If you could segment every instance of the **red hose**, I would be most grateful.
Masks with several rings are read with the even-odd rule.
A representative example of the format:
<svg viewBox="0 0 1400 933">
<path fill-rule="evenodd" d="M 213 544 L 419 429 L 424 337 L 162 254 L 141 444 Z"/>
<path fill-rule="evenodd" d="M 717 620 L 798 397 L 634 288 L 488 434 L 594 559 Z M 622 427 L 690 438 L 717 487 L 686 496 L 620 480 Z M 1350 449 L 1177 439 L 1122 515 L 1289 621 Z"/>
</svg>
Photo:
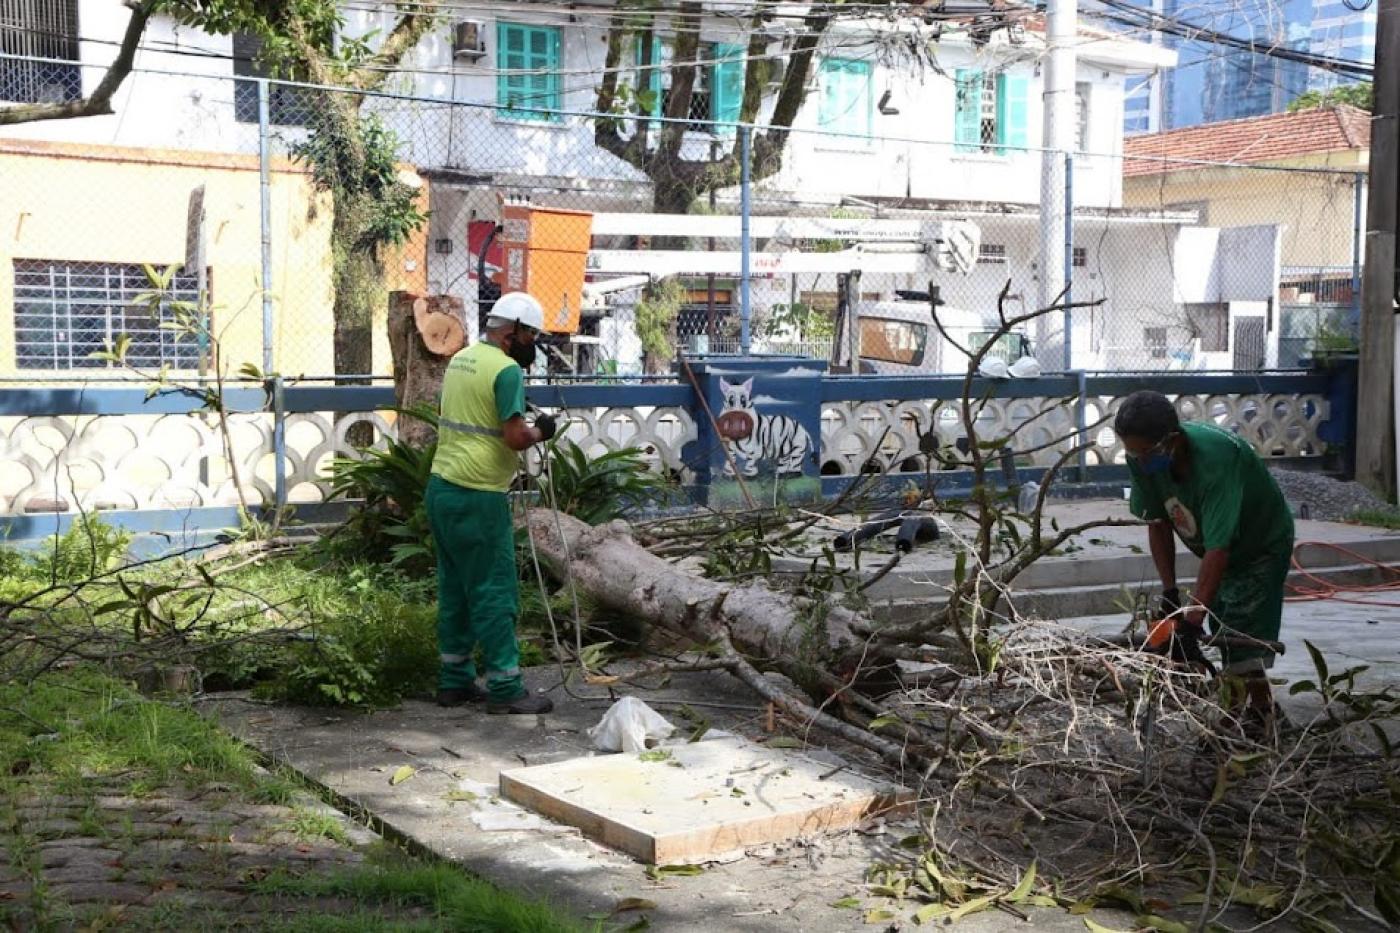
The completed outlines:
<svg viewBox="0 0 1400 933">
<path fill-rule="evenodd" d="M 1317 541 L 1303 541 L 1296 544 L 1292 559 L 1292 564 L 1296 572 L 1314 586 L 1285 584 L 1292 595 L 1286 597 L 1287 602 L 1300 602 L 1330 599 L 1352 604 L 1400 609 L 1400 602 L 1392 602 L 1362 599 L 1341 594 L 1368 594 L 1400 592 L 1400 568 L 1379 562 L 1340 545 Z M 1303 565 L 1298 554 L 1307 547 L 1326 548 L 1350 557 L 1357 563 L 1369 565 L 1380 570 L 1394 578 L 1390 581 L 1377 584 L 1335 584 L 1314 574 Z"/>
</svg>

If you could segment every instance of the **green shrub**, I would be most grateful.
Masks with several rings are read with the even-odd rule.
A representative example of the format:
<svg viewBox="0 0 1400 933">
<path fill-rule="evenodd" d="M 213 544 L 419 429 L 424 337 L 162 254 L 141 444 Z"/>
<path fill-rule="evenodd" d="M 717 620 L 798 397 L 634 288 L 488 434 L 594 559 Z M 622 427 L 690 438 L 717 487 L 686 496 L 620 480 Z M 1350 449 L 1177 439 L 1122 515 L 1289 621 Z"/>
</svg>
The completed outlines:
<svg viewBox="0 0 1400 933">
<path fill-rule="evenodd" d="M 36 554 L 36 568 L 40 576 L 55 582 L 66 583 L 79 582 L 121 566 L 126 556 L 132 537 L 130 533 L 106 523 L 97 514 L 87 513 L 71 524 L 68 530 L 61 535 L 51 536 Z"/>
<path fill-rule="evenodd" d="M 638 448 L 626 448 L 591 457 L 570 440 L 560 439 L 550 443 L 546 451 L 549 461 L 549 469 L 542 478 L 545 504 L 555 504 L 560 511 L 591 524 L 600 524 L 668 501 L 675 491 L 664 477 L 652 470 Z"/>
<path fill-rule="evenodd" d="M 402 566 L 407 572 L 428 573 L 433 565 L 433 545 L 424 499 L 436 448 L 435 442 L 419 450 L 390 437 L 384 450 L 366 448 L 358 458 L 335 458 L 331 464 L 331 498 L 341 497 L 364 499 L 347 524 L 346 533 L 340 536 L 350 552 L 369 559 Z M 404 417 L 417 417 L 436 425 L 437 417 L 431 411 L 417 409 L 401 413 Z"/>
</svg>

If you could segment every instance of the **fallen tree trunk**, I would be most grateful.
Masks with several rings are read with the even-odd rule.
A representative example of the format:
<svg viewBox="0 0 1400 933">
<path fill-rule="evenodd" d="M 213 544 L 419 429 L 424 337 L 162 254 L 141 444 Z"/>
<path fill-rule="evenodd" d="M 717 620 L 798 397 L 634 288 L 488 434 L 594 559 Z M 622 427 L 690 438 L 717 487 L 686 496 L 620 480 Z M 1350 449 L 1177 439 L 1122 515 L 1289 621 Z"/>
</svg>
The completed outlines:
<svg viewBox="0 0 1400 933">
<path fill-rule="evenodd" d="M 634 542 L 629 524 L 620 520 L 593 527 L 571 516 L 540 508 L 529 510 L 526 520 L 533 544 L 541 560 L 557 578 L 568 579 L 602 605 L 678 634 L 710 650 L 725 668 L 765 698 L 801 721 L 877 753 L 896 768 L 906 763 L 905 747 L 822 711 L 763 677 L 760 668 L 776 669 L 795 682 L 831 681 L 832 670 L 859 670 L 865 642 L 857 633 L 870 627 L 865 617 L 842 607 L 816 607 L 759 583 L 728 584 L 690 575 Z"/>
<path fill-rule="evenodd" d="M 737 649 L 750 658 L 783 668 L 795 661 L 838 669 L 846 659 L 861 653 L 865 642 L 859 633 L 871 627 L 866 617 L 839 606 L 815 608 L 790 594 L 774 590 L 759 582 L 734 584 L 692 576 L 634 542 L 630 525 L 620 520 L 596 527 L 547 509 L 532 509 L 528 514 L 529 529 L 543 562 L 560 580 L 571 574 L 574 583 L 603 605 L 705 644 L 713 638 L 712 622 L 722 625 Z"/>
</svg>

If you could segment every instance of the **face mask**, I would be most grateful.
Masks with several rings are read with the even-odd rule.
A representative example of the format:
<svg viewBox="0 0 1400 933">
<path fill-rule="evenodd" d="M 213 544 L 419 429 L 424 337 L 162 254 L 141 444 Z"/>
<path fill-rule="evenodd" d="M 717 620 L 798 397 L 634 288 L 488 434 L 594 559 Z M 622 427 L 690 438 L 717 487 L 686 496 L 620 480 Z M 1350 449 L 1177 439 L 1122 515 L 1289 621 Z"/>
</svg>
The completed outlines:
<svg viewBox="0 0 1400 933">
<path fill-rule="evenodd" d="M 513 336 L 507 354 L 525 370 L 529 371 L 536 361 L 536 348 L 533 343 L 526 345 L 517 337 Z"/>
<path fill-rule="evenodd" d="M 1138 460 L 1139 469 L 1146 475 L 1153 475 L 1163 473 L 1170 469 L 1172 462 L 1172 457 L 1168 444 L 1170 437 L 1164 439 L 1152 448 L 1149 456 Z"/>
<path fill-rule="evenodd" d="M 1166 453 L 1157 453 L 1139 463 L 1139 468 L 1145 475 L 1153 475 L 1163 473 L 1170 469 L 1172 461 L 1171 455 Z"/>
</svg>

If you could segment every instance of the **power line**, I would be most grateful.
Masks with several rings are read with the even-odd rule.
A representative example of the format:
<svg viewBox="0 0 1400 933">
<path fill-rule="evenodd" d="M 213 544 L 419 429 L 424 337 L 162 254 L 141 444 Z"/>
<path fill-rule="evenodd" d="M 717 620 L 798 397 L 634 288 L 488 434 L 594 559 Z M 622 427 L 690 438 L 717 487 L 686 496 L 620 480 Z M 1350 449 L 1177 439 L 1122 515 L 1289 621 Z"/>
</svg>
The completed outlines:
<svg viewBox="0 0 1400 933">
<path fill-rule="evenodd" d="M 1374 67 L 1353 60 L 1316 55 L 1276 45 L 1266 45 L 1254 40 L 1234 36 L 1138 7 L 1121 0 L 1096 0 L 1100 4 L 1117 12 L 1084 11 L 1089 16 L 1178 37 L 1183 39 L 1238 49 L 1254 53 L 1310 65 L 1317 68 L 1357 77 L 1370 78 L 1374 75 Z"/>
</svg>

